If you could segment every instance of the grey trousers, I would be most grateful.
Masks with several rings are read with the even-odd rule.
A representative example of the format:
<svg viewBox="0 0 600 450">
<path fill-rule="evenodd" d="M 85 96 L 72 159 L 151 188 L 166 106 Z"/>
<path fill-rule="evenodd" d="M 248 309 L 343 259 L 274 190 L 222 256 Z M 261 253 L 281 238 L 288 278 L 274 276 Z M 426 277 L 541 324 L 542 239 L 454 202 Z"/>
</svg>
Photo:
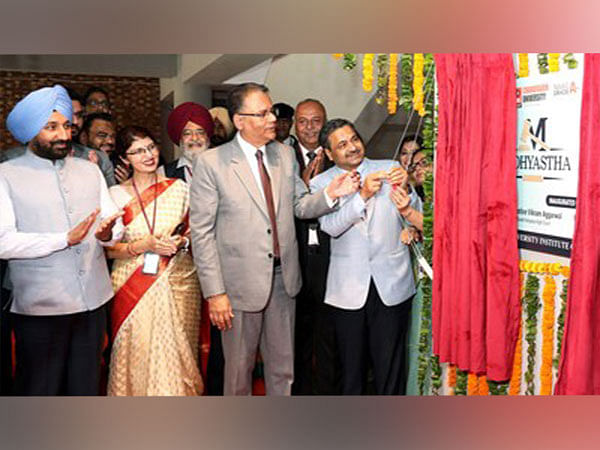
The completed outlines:
<svg viewBox="0 0 600 450">
<path fill-rule="evenodd" d="M 250 395 L 252 391 L 252 372 L 255 365 L 256 355 L 259 348 L 263 359 L 266 395 L 290 395 L 293 380 L 295 301 L 285 290 L 280 266 L 274 270 L 273 284 L 270 297 L 265 308 L 258 312 L 233 311 L 232 329 L 222 332 L 222 343 L 225 362 L 224 373 L 224 395 Z"/>
</svg>

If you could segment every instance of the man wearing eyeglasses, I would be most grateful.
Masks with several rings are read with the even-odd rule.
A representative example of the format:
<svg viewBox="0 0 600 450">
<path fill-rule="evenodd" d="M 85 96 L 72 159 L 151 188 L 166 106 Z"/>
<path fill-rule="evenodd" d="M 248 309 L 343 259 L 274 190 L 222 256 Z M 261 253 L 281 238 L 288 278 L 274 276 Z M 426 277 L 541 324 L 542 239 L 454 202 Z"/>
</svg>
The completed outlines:
<svg viewBox="0 0 600 450">
<path fill-rule="evenodd" d="M 358 190 L 358 178 L 349 173 L 335 178 L 323 189 L 311 194 L 299 176 L 294 150 L 275 141 L 275 117 L 268 89 L 262 85 L 247 82 L 232 89 L 228 96 L 228 109 L 238 133 L 231 142 L 202 153 L 195 159 L 190 202 L 190 220 L 194 258 L 203 293 L 208 300 L 210 320 L 222 331 L 222 340 L 225 362 L 224 395 L 249 395 L 251 391 L 251 375 L 258 347 L 264 360 L 266 395 L 290 395 L 293 378 L 293 338 L 295 311 L 294 298 L 301 287 L 301 280 L 293 215 L 301 217 L 315 217 L 334 209 L 337 199 Z"/>
<path fill-rule="evenodd" d="M 85 98 L 85 111 L 86 115 L 94 113 L 104 113 L 111 114 L 111 107 L 108 92 L 101 87 L 97 86 L 92 86 L 86 91 Z"/>
</svg>

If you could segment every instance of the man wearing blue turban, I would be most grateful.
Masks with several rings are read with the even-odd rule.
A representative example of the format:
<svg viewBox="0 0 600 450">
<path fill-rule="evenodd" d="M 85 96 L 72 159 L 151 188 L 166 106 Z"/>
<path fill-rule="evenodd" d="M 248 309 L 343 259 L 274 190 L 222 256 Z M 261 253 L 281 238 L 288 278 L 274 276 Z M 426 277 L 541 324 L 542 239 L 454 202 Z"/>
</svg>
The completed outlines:
<svg viewBox="0 0 600 450">
<path fill-rule="evenodd" d="M 16 363 L 15 390 L 18 395 L 96 395 L 99 391 L 100 358 L 106 326 L 106 305 L 113 294 L 102 246 L 112 246 L 119 239 L 123 229 L 119 211 L 110 198 L 104 178 L 96 165 L 79 158 L 66 158 L 71 149 L 71 127 L 72 105 L 66 90 L 60 85 L 35 90 L 18 102 L 8 116 L 6 124 L 13 136 L 27 147 L 25 153 L 0 165 L 0 258 L 7 259 L 13 288 L 12 319 L 16 343 Z"/>
<path fill-rule="evenodd" d="M 71 144 L 72 148 L 71 155 L 80 158 L 86 159 L 96 163 L 99 167 L 109 187 L 117 183 L 115 178 L 114 167 L 106 153 L 92 149 L 73 141 Z M 62 87 L 58 85 L 52 88 L 44 88 L 34 92 L 33 99 L 44 99 L 53 103 L 53 96 L 57 98 L 57 107 L 62 108 L 65 112 L 68 107 L 65 103 L 62 94 L 59 97 L 58 93 Z M 34 111 L 34 118 L 37 119 L 27 123 L 25 129 L 18 128 L 13 136 L 23 144 L 27 144 L 31 130 L 35 130 L 39 123 L 44 118 L 39 116 L 38 110 Z M 5 150 L 0 152 L 0 163 L 20 156 L 24 154 L 26 150 L 26 145 Z M 81 108 L 80 104 L 82 100 L 72 91 L 67 90 L 72 108 L 72 116 L 75 116 L 75 105 Z M 20 116 L 26 112 L 22 110 L 16 112 L 13 116 L 8 118 L 7 125 L 10 131 L 11 124 L 18 124 Z"/>
</svg>

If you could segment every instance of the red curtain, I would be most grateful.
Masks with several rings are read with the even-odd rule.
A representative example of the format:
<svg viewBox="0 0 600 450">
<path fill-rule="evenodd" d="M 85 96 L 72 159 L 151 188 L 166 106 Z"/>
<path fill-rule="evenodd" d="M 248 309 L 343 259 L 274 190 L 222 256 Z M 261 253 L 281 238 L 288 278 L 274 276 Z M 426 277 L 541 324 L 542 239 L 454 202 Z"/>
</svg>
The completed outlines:
<svg viewBox="0 0 600 450">
<path fill-rule="evenodd" d="M 440 54 L 435 56 L 439 95 L 439 129 L 436 156 L 433 262 L 435 273 L 432 292 L 433 310 L 432 320 L 434 352 L 439 355 L 441 361 L 456 364 L 460 369 L 487 375 L 488 379 L 500 381 L 510 379 L 520 314 L 517 232 L 516 151 L 516 87 L 512 56 L 508 54 Z"/>
<path fill-rule="evenodd" d="M 579 174 L 575 228 L 571 257 L 571 274 L 568 292 L 567 311 L 561 361 L 555 393 L 564 395 L 581 394 L 600 394 L 600 302 L 599 266 L 600 250 L 600 223 L 598 216 L 600 207 L 600 54 L 585 54 L 584 79 L 580 134 Z"/>
</svg>

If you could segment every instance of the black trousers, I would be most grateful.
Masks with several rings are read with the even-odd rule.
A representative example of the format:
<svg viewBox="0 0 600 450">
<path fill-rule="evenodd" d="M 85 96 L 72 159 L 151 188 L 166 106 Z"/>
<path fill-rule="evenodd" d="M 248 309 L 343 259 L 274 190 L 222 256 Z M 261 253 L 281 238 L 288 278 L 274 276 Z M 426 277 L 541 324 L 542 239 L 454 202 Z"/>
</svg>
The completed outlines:
<svg viewBox="0 0 600 450">
<path fill-rule="evenodd" d="M 324 304 L 324 300 L 329 257 L 329 249 L 321 246 L 315 249 L 301 249 L 301 260 L 303 272 L 303 286 L 296 298 L 296 310 L 294 364 L 294 381 L 292 388 L 292 395 L 335 395 L 341 393 L 341 367 L 336 342 L 331 306 Z M 320 236 L 322 243 L 324 238 Z"/>
<path fill-rule="evenodd" d="M 16 343 L 16 365 L 15 386 L 17 395 L 51 396 L 64 395 L 86 396 L 99 394 L 101 356 L 107 321 L 107 306 L 104 305 L 96 310 L 66 315 L 52 316 L 32 316 L 17 314 L 11 314 Z"/>
<path fill-rule="evenodd" d="M 221 333 L 217 327 L 211 324 L 210 329 L 210 347 L 207 364 L 207 379 L 205 383 L 206 394 L 209 395 L 222 396 L 224 391 L 224 359 L 221 338 Z"/>
<path fill-rule="evenodd" d="M 370 361 L 373 368 L 375 394 L 404 395 L 406 390 L 406 343 L 412 299 L 391 307 L 384 305 L 372 280 L 371 281 L 366 304 L 360 310 L 345 310 L 335 307 L 334 318 L 342 368 L 342 391 L 344 395 L 360 395 L 365 393 L 367 369 Z"/>
</svg>

